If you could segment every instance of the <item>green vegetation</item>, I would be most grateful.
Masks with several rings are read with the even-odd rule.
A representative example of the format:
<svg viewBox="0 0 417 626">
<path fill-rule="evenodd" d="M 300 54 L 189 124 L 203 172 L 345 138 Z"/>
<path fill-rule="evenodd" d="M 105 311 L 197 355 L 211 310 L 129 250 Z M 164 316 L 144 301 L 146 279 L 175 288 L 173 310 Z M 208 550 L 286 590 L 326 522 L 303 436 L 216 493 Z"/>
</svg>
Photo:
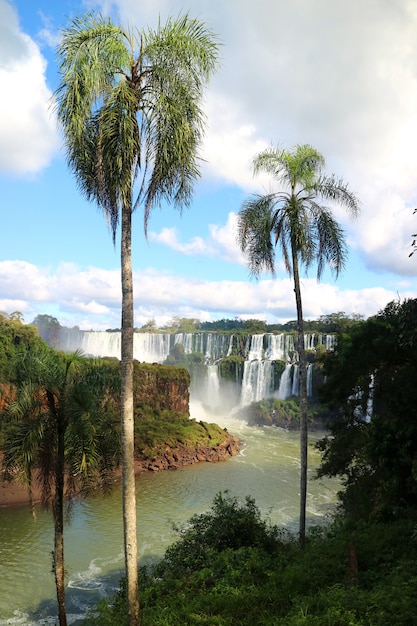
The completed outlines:
<svg viewBox="0 0 417 626">
<path fill-rule="evenodd" d="M 53 569 L 55 576 L 60 623 L 66 624 L 65 592 L 64 533 L 65 508 L 74 494 L 85 494 L 98 488 L 109 489 L 113 483 L 113 472 L 120 462 L 120 362 L 116 359 L 87 359 L 77 353 L 67 354 L 54 350 L 38 336 L 36 326 L 25 326 L 18 315 L 1 315 L 0 320 L 0 390 L 0 449 L 4 454 L 2 461 L 2 478 L 9 480 L 22 480 L 27 486 L 29 494 L 36 487 L 40 486 L 43 505 L 51 506 L 54 522 L 54 536 Z M 188 404 L 189 375 L 185 368 L 134 363 L 135 452 L 138 457 L 153 458 L 171 448 L 213 447 L 225 440 L 226 432 L 218 426 L 188 419 Z"/>
<path fill-rule="evenodd" d="M 5 477 L 11 480 L 18 478 L 24 482 L 31 497 L 33 485 L 41 488 L 42 504 L 51 506 L 54 524 L 53 570 L 55 578 L 59 620 L 61 625 L 66 624 L 64 541 L 64 515 L 65 503 L 74 493 L 87 492 L 98 486 L 108 487 L 112 469 L 118 464 L 120 451 L 119 440 L 115 435 L 115 422 L 117 417 L 112 404 L 105 401 L 108 390 L 108 385 L 103 386 L 103 378 L 99 369 L 76 353 L 70 354 L 57 353 L 43 342 L 20 352 L 15 359 L 16 378 L 2 413 L 3 450 L 4 454 L 3 469 Z"/>
<path fill-rule="evenodd" d="M 183 332 L 212 332 L 230 334 L 270 333 L 297 332 L 297 320 L 292 320 L 282 324 L 268 324 L 262 320 L 221 319 L 210 322 L 200 322 L 194 318 L 181 318 L 175 317 L 165 327 L 157 328 L 155 320 L 151 319 L 139 328 L 135 328 L 135 332 L 170 332 L 174 333 Z M 356 314 L 347 315 L 344 311 L 321 316 L 316 320 L 304 320 L 305 332 L 332 333 L 346 332 L 357 323 L 363 320 L 363 316 Z M 71 329 L 61 325 L 57 319 L 48 315 L 38 315 L 31 324 L 38 326 L 40 335 L 53 347 L 57 331 L 64 330 L 80 330 L 76 326 Z M 107 329 L 107 332 L 120 332 L 120 328 Z"/>
<path fill-rule="evenodd" d="M 338 411 L 338 418 L 331 426 L 330 435 L 320 443 L 323 459 L 321 475 L 340 476 L 345 484 L 342 500 L 347 514 L 365 519 L 391 519 L 406 507 L 417 508 L 417 384 L 417 299 L 390 303 L 382 312 L 352 327 L 350 334 L 340 335 L 335 353 L 326 354 L 323 368 L 328 379 L 321 392 L 322 401 Z"/>
<path fill-rule="evenodd" d="M 266 398 L 258 402 L 254 402 L 247 406 L 241 409 L 241 414 L 250 426 L 274 426 L 291 429 L 299 429 L 300 423 L 300 417 L 299 398 L 293 397 L 289 400 L 281 400 L 273 398 Z M 328 410 L 321 404 L 310 402 L 308 408 L 308 422 L 310 428 L 318 428 L 323 429 L 327 426 L 331 416 Z"/>
<path fill-rule="evenodd" d="M 222 359 L 219 364 L 219 371 L 221 380 L 232 382 L 240 381 L 242 378 L 244 366 L 244 357 L 231 355 Z"/>
<path fill-rule="evenodd" d="M 415 608 L 417 600 L 417 543 L 415 537 L 415 519 L 406 517 L 390 523 L 348 525 L 339 518 L 330 528 L 312 528 L 308 534 L 304 551 L 300 548 L 294 536 L 262 519 L 253 499 L 248 496 L 245 502 L 240 502 L 226 494 L 217 494 L 211 510 L 190 519 L 189 523 L 178 530 L 179 538 L 166 552 L 164 558 L 154 566 L 140 571 L 142 595 L 142 626 L 325 626 L 409 626 L 415 622 Z M 120 592 L 110 599 L 101 602 L 96 616 L 84 621 L 85 626 L 123 626 L 125 599 L 123 585 Z"/>
<path fill-rule="evenodd" d="M 417 299 L 391 303 L 377 315 L 366 321 L 358 321 L 338 336 L 336 351 L 322 356 L 326 380 L 321 397 L 339 418 L 331 427 L 330 435 L 318 444 L 324 455 L 319 474 L 341 477 L 340 506 L 334 520 L 326 527 L 309 529 L 303 550 L 294 536 L 261 519 L 254 501 L 249 496 L 243 504 L 228 496 L 218 495 L 210 511 L 192 518 L 179 532 L 179 538 L 156 566 L 141 571 L 143 593 L 142 614 L 143 626 L 214 626 L 325 626 L 408 626 L 414 623 L 417 598 L 417 546 L 416 521 L 417 499 L 417 388 L 415 384 L 417 377 Z M 124 585 L 116 597 L 102 602 L 98 616 L 87 620 L 87 625 L 116 626 L 123 624 Z M 267 401 L 252 407 L 265 415 L 275 403 Z M 282 410 L 291 411 L 291 406 L 283 404 Z"/>
<path fill-rule="evenodd" d="M 417 598 L 417 543 L 416 522 L 417 500 L 417 349 L 417 299 L 391 303 L 377 315 L 366 320 L 356 320 L 339 333 L 335 352 L 320 354 L 321 374 L 327 378 L 320 395 L 324 407 L 338 418 L 330 424 L 330 434 L 318 444 L 323 453 L 319 476 L 338 476 L 341 480 L 340 505 L 334 520 L 324 527 L 309 529 L 304 548 L 300 548 L 297 536 L 262 519 L 251 495 L 243 503 L 226 493 L 217 495 L 210 510 L 193 518 L 178 530 L 178 538 L 158 563 L 140 570 L 142 596 L 141 617 L 143 626 L 233 626 L 327 626 L 409 626 L 414 623 Z M 135 401 L 137 445 L 151 454 L 158 454 L 160 441 L 178 440 L 197 446 L 206 437 L 213 442 L 224 433 L 219 427 L 187 420 L 179 409 L 168 415 L 168 407 L 156 408 L 138 396 Z M 125 626 L 126 596 L 123 580 L 120 591 L 113 597 L 102 601 L 97 609 L 84 623 L 90 626 Z M 161 386 L 189 381 L 188 374 L 180 367 L 134 364 L 138 383 L 151 390 L 156 383 L 155 372 L 161 371 Z M 272 412 L 283 419 L 297 419 L 297 402 L 270 400 L 253 404 L 248 410 L 254 420 L 269 420 Z M 105 375 L 93 378 L 92 383 L 117 381 L 118 361 L 107 359 L 102 364 Z M 34 352 L 30 341 L 21 343 L 16 352 Z M 231 357 L 230 371 L 236 366 L 235 357 Z M 14 367 L 12 371 L 22 373 L 24 369 Z"/>
<path fill-rule="evenodd" d="M 167 201 L 180 211 L 191 203 L 194 184 L 200 176 L 199 151 L 205 127 L 202 99 L 205 88 L 218 63 L 219 55 L 216 37 L 202 22 L 185 15 L 159 23 L 156 29 L 147 28 L 121 27 L 98 13 L 89 12 L 80 17 L 73 18 L 61 35 L 57 53 L 59 65 L 60 81 L 54 95 L 57 118 L 64 135 L 68 165 L 75 176 L 80 190 L 88 201 L 92 201 L 105 213 L 114 241 L 120 225 L 122 301 L 121 356 L 121 393 L 123 510 L 125 557 L 128 586 L 128 622 L 130 626 L 139 625 L 137 565 L 136 495 L 134 469 L 133 364 L 134 305 L 132 267 L 132 215 L 139 206 L 143 209 L 143 227 L 146 235 L 151 211 Z M 60 626 L 66 626 L 66 620 L 60 619 Z"/>
<path fill-rule="evenodd" d="M 18 312 L 7 314 L 0 311 L 0 383 L 12 380 L 17 376 L 16 367 L 16 356 L 21 352 L 28 349 L 31 345 L 43 343 L 38 334 L 38 329 L 34 326 L 25 325 L 22 320 L 22 315 Z"/>
<path fill-rule="evenodd" d="M 225 441 L 225 431 L 216 424 L 210 424 L 202 421 L 198 422 L 183 414 L 177 414 L 172 411 L 166 411 L 147 406 L 143 407 L 139 405 L 135 409 L 135 415 L 140 419 L 135 419 L 135 450 L 137 454 L 152 458 L 166 451 L 167 447 L 175 450 L 179 444 L 192 449 L 198 446 L 215 446 Z"/>
</svg>

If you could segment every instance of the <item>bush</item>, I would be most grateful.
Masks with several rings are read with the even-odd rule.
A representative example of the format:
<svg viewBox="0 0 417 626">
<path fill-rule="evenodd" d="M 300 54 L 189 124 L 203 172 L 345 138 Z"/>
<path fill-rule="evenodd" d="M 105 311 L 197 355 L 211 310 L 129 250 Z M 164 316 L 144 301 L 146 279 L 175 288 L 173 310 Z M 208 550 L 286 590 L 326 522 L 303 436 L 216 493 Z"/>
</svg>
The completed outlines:
<svg viewBox="0 0 417 626">
<path fill-rule="evenodd" d="M 415 515 L 390 524 L 356 525 L 341 517 L 329 527 L 310 529 L 305 548 L 301 549 L 295 537 L 262 520 L 252 498 L 247 497 L 243 504 L 225 493 L 217 495 L 210 510 L 192 518 L 187 526 L 179 529 L 180 539 L 166 553 L 162 561 L 154 567 L 140 570 L 141 623 L 145 626 L 352 626 L 408 626 L 415 623 L 415 608 L 417 601 L 417 552 Z M 127 618 L 123 588 L 114 598 L 100 605 L 97 617 L 91 617 L 84 623 L 92 626 L 125 626 Z M 352 546 L 355 557 L 352 561 Z"/>
<path fill-rule="evenodd" d="M 180 536 L 179 540 L 167 549 L 163 561 L 157 566 L 156 575 L 163 576 L 168 574 L 177 577 L 195 571 L 211 563 L 213 553 L 219 553 L 226 550 L 236 550 L 253 547 L 258 548 L 268 553 L 276 553 L 278 545 L 278 541 L 282 533 L 277 527 L 261 519 L 261 515 L 252 498 L 247 496 L 244 503 L 239 502 L 235 497 L 231 497 L 227 491 L 215 496 L 212 507 L 209 511 L 192 517 L 186 526 L 174 528 Z"/>
</svg>

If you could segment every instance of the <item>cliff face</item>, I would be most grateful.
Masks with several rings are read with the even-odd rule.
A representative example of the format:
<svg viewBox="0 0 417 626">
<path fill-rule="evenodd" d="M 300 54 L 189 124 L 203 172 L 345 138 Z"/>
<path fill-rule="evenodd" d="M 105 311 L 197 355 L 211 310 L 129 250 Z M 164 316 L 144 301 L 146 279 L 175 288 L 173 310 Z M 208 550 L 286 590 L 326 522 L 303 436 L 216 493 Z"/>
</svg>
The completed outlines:
<svg viewBox="0 0 417 626">
<path fill-rule="evenodd" d="M 141 363 L 134 361 L 134 372 L 135 437 L 136 441 L 135 463 L 137 474 L 149 471 L 155 472 L 183 467 L 200 462 L 210 462 L 223 461 L 237 454 L 240 448 L 240 441 L 217 425 L 191 420 L 189 416 L 189 398 L 190 376 L 186 369 L 178 367 Z M 25 504 L 30 501 L 25 487 L 16 481 L 1 481 L 2 458 L 0 449 L 0 507 L 15 504 Z M 110 400 L 114 403 L 116 410 L 120 403 L 119 382 L 119 362 L 111 360 L 107 362 L 109 381 L 118 381 L 113 388 L 111 383 Z M 4 383 L 0 385 L 0 411 L 15 397 L 16 390 L 12 384 Z M 34 483 L 33 490 L 34 501 L 40 500 L 41 486 Z M 116 471 L 116 476 L 120 476 L 121 471 Z"/>
<path fill-rule="evenodd" d="M 153 408 L 157 408 L 189 415 L 189 397 L 190 377 L 188 371 L 184 368 L 152 364 L 141 363 L 134 361 L 134 401 L 135 405 L 140 404 L 148 405 Z"/>
</svg>

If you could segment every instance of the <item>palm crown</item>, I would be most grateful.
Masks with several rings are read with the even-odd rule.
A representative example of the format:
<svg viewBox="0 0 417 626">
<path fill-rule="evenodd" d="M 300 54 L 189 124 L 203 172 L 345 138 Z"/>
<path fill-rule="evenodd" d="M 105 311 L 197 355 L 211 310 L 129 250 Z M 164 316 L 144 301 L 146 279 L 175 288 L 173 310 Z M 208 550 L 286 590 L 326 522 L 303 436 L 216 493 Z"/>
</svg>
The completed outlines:
<svg viewBox="0 0 417 626">
<path fill-rule="evenodd" d="M 327 177 L 323 172 L 325 162 L 323 156 L 309 145 L 297 145 L 293 151 L 287 151 L 276 148 L 267 149 L 256 156 L 253 163 L 255 173 L 264 172 L 269 174 L 279 183 L 283 184 L 284 190 L 261 195 L 254 195 L 246 200 L 239 214 L 238 223 L 238 241 L 241 248 L 246 254 L 250 271 L 254 276 L 258 276 L 263 268 L 275 275 L 275 245 L 280 246 L 286 270 L 291 274 L 293 270 L 294 255 L 308 269 L 313 262 L 317 262 L 317 276 L 320 280 L 326 261 L 337 276 L 344 266 L 346 258 L 346 249 L 343 230 L 334 218 L 330 209 L 323 202 L 335 202 L 343 205 L 355 216 L 358 211 L 358 203 L 356 198 L 344 182 L 333 175 Z"/>
<path fill-rule="evenodd" d="M 199 175 L 197 154 L 204 130 L 204 115 L 199 105 L 205 84 L 217 63 L 217 45 L 212 33 L 200 22 L 184 16 L 146 32 L 126 31 L 100 15 L 91 14 L 75 19 L 64 33 L 58 54 L 62 79 L 56 94 L 58 119 L 65 130 L 68 162 L 75 174 L 80 188 L 87 198 L 95 200 L 109 219 L 115 237 L 121 206 L 136 206 L 143 201 L 145 231 L 152 207 L 162 200 L 172 201 L 178 209 L 190 202 L 193 183 Z M 132 199 L 133 185 L 141 172 L 136 199 Z"/>
</svg>

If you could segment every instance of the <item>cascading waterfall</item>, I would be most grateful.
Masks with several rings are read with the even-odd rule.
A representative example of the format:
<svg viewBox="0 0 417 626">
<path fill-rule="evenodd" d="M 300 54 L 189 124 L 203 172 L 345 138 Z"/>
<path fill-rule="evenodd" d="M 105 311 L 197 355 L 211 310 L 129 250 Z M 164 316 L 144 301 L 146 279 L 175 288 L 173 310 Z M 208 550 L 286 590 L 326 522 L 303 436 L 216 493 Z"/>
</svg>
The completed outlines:
<svg viewBox="0 0 417 626">
<path fill-rule="evenodd" d="M 206 404 L 211 407 L 215 409 L 218 407 L 220 395 L 220 385 L 219 376 L 218 365 L 207 365 L 207 383 L 206 390 L 207 388 Z"/>
<path fill-rule="evenodd" d="M 271 395 L 272 389 L 272 365 L 271 361 L 263 360 L 255 360 L 251 361 L 245 361 L 244 368 L 240 404 L 244 406 L 252 402 L 256 402 Z"/>
<path fill-rule="evenodd" d="M 284 400 L 288 398 L 292 395 L 292 390 L 293 384 L 291 374 L 294 370 L 294 366 L 291 364 L 287 364 L 281 376 L 280 383 L 278 391 L 278 396 L 277 394 L 278 399 Z"/>
<path fill-rule="evenodd" d="M 299 393 L 299 376 L 298 355 L 295 345 L 295 333 L 264 333 L 249 335 L 245 337 L 210 332 L 178 333 L 136 333 L 134 335 L 134 358 L 141 362 L 164 363 L 176 344 L 181 344 L 186 355 L 199 354 L 207 369 L 206 380 L 199 381 L 198 388 L 207 405 L 211 408 L 224 407 L 227 402 L 225 392 L 226 382 L 222 377 L 219 365 L 221 361 L 230 357 L 238 357 L 235 366 L 235 375 L 227 381 L 229 395 L 235 404 L 243 406 L 267 397 L 275 396 L 280 399 L 287 399 Z M 121 333 L 116 331 L 85 331 L 66 329 L 59 348 L 66 351 L 79 349 L 88 356 L 101 357 L 107 356 L 121 358 Z M 326 350 L 334 349 L 335 335 L 312 333 L 305 333 L 304 338 L 306 350 L 315 351 L 318 346 L 324 346 Z M 313 392 L 313 364 L 309 363 L 307 374 L 307 387 L 309 397 Z M 284 362 L 285 366 L 279 381 L 274 380 L 274 365 L 276 361 Z M 234 386 L 235 392 L 230 395 L 230 385 Z"/>
</svg>

